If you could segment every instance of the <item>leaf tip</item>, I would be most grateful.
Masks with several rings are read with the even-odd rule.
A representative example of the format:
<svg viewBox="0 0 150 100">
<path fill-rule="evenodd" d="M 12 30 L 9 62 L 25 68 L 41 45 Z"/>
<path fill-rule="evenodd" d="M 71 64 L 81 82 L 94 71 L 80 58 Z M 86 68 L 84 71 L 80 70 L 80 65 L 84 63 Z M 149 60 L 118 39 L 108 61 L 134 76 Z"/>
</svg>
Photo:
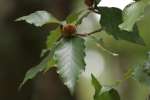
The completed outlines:
<svg viewBox="0 0 150 100">
<path fill-rule="evenodd" d="M 26 82 L 27 80 L 24 79 L 19 85 L 18 90 L 19 91 L 20 91 Z"/>
</svg>

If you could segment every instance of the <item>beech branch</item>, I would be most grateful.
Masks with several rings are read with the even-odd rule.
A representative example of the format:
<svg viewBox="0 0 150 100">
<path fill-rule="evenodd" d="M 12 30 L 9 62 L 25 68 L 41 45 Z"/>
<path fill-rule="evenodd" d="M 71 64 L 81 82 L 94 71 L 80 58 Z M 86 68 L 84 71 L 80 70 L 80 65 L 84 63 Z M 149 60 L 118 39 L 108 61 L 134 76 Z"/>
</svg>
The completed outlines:
<svg viewBox="0 0 150 100">
<path fill-rule="evenodd" d="M 100 14 L 98 10 L 98 8 L 92 8 L 94 7 L 90 8 L 89 9 L 89 10 L 95 13 Z"/>
<path fill-rule="evenodd" d="M 86 33 L 82 34 L 84 33 L 80 34 L 82 33 L 78 33 L 75 35 L 84 36 L 88 36 L 102 31 L 104 29 L 101 28 L 99 29 L 98 29 L 94 31 L 89 33 Z"/>
</svg>

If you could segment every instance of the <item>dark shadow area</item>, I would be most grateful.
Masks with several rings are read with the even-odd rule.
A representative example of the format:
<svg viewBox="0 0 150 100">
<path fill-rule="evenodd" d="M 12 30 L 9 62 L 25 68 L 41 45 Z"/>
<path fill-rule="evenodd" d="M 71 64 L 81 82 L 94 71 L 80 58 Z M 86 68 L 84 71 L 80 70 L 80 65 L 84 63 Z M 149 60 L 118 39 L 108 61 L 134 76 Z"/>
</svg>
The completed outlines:
<svg viewBox="0 0 150 100">
<path fill-rule="evenodd" d="M 59 79 L 58 75 L 56 74 L 55 69 L 45 74 L 40 75 L 33 80 L 28 82 L 20 91 L 18 91 L 18 87 L 21 82 L 23 79 L 26 71 L 30 68 L 38 64 L 41 60 L 40 55 L 42 49 L 45 48 L 45 43 L 46 37 L 51 29 L 57 26 L 53 25 L 47 25 L 41 28 L 37 28 L 24 22 L 15 22 L 14 20 L 19 17 L 26 15 L 38 10 L 45 10 L 50 12 L 55 16 L 61 20 L 63 20 L 69 13 L 71 9 L 71 0 L 16 0 L 0 0 L 0 100 L 73 100 L 73 97 L 71 96 L 66 88 Z"/>
</svg>

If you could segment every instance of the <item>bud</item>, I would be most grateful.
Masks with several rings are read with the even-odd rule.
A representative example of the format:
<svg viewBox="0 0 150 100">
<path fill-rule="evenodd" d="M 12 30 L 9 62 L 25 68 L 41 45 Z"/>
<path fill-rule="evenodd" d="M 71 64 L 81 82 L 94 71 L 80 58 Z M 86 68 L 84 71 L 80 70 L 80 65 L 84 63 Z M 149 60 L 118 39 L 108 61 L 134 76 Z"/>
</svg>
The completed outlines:
<svg viewBox="0 0 150 100">
<path fill-rule="evenodd" d="M 85 0 L 85 4 L 89 7 L 90 7 L 94 4 L 94 0 Z"/>
<path fill-rule="evenodd" d="M 62 29 L 62 35 L 65 37 L 71 37 L 76 31 L 76 26 L 72 24 L 67 24 L 63 26 Z"/>
</svg>

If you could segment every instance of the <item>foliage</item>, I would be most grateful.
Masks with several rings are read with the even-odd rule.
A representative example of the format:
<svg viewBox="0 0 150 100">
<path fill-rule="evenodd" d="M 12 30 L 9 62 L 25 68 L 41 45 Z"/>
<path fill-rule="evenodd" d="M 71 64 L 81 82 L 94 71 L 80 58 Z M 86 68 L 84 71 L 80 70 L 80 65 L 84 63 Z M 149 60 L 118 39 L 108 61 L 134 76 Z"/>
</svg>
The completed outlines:
<svg viewBox="0 0 150 100">
<path fill-rule="evenodd" d="M 143 39 L 139 36 L 139 32 L 137 28 L 137 26 L 135 26 L 132 32 L 130 32 L 123 30 L 119 29 L 118 25 L 122 23 L 123 22 L 122 19 L 122 12 L 121 10 L 117 8 L 113 8 L 112 6 L 112 8 L 104 7 L 99 7 L 98 9 L 98 13 L 102 14 L 101 15 L 101 18 L 100 23 L 103 29 L 108 33 L 112 35 L 114 35 L 112 36 L 116 39 L 121 39 L 136 43 L 143 45 L 144 45 L 144 43 Z"/>
<path fill-rule="evenodd" d="M 84 52 L 85 50 L 84 39 L 77 37 L 74 37 L 70 38 L 64 38 L 60 43 L 56 49 L 55 52 L 55 58 L 57 62 L 58 71 L 57 71 L 61 76 L 63 80 L 65 85 L 70 89 L 71 93 L 73 93 L 75 89 L 76 84 L 76 80 L 77 80 L 79 76 L 83 69 L 84 71 L 85 67 L 85 61 L 84 63 L 85 52 Z"/>
<path fill-rule="evenodd" d="M 66 20 L 61 22 L 51 14 L 46 11 L 36 11 L 36 12 L 26 16 L 17 19 L 16 21 L 25 21 L 30 24 L 32 24 L 38 27 L 50 23 L 55 23 L 59 26 L 57 28 L 50 32 L 46 42 L 47 46 L 46 50 L 51 52 L 43 59 L 39 65 L 30 69 L 26 74 L 21 86 L 30 79 L 34 78 L 39 72 L 43 72 L 48 70 L 52 67 L 55 66 L 57 67 L 57 71 L 65 85 L 66 85 L 72 94 L 74 93 L 76 85 L 82 71 L 84 71 L 86 65 L 84 60 L 85 56 L 85 48 L 86 48 L 84 44 L 86 38 L 83 37 L 91 37 L 94 41 L 95 39 L 95 43 L 103 47 L 103 49 L 107 51 L 108 53 L 112 53 L 110 51 L 106 49 L 102 40 L 101 37 L 92 37 L 92 34 L 99 32 L 104 31 L 108 34 L 112 35 L 116 40 L 125 40 L 134 43 L 142 45 L 145 45 L 145 43 L 141 36 L 140 36 L 137 24 L 137 21 L 141 20 L 142 16 L 144 16 L 144 9 L 150 4 L 149 0 L 140 0 L 142 1 L 136 0 L 134 3 L 127 5 L 123 11 L 120 9 L 113 7 L 104 7 L 98 6 L 101 0 L 85 0 L 85 4 L 87 5 L 87 9 L 75 13 L 71 13 L 66 19 Z M 120 100 L 120 97 L 118 92 L 113 88 L 103 87 L 93 75 L 92 76 L 92 83 L 95 89 L 95 91 L 94 100 Z M 77 26 L 81 24 L 83 19 L 89 15 L 91 13 L 95 13 L 101 15 L 101 19 L 99 21 L 100 26 L 101 26 L 98 30 L 88 33 L 82 34 L 77 32 L 76 30 Z M 149 68 L 150 70 L 149 64 L 150 66 L 149 60 L 142 66 L 144 67 L 136 67 L 133 73 L 134 78 L 140 81 L 150 84 L 150 76 L 149 78 L 150 73 Z"/>
<path fill-rule="evenodd" d="M 40 63 L 40 64 L 34 67 L 29 70 L 28 70 L 22 83 L 21 83 L 19 88 L 20 88 L 29 80 L 34 78 L 37 74 L 41 72 L 45 72 L 53 67 L 55 67 L 55 60 L 52 58 L 54 54 L 55 45 L 52 49 L 51 47 L 51 51 Z"/>
<path fill-rule="evenodd" d="M 134 26 L 137 22 L 138 21 L 144 16 L 144 13 L 146 6 L 150 5 L 149 4 L 149 0 L 142 0 L 140 1 L 134 2 L 130 4 L 124 9 L 123 14 L 123 18 L 124 22 L 118 26 L 121 28 L 121 29 L 129 31 L 132 31 Z M 134 15 L 133 13 L 134 11 Z"/>
<path fill-rule="evenodd" d="M 43 24 L 52 23 L 58 23 L 59 24 L 60 23 L 59 20 L 58 20 L 46 11 L 37 11 L 27 16 L 24 16 L 17 19 L 16 21 L 23 21 L 23 20 L 27 22 L 28 23 L 33 24 L 38 27 L 45 25 Z"/>
<path fill-rule="evenodd" d="M 133 77 L 134 79 L 139 81 L 140 82 L 149 86 L 150 86 L 150 51 L 148 54 L 148 59 L 143 63 L 145 64 L 141 64 L 137 66 L 134 68 Z"/>
<path fill-rule="evenodd" d="M 114 88 L 106 87 L 102 87 L 101 85 L 95 77 L 94 75 L 90 75 L 92 76 L 92 83 L 95 89 L 95 91 L 94 100 L 120 100 L 120 97 L 118 93 Z"/>
</svg>

